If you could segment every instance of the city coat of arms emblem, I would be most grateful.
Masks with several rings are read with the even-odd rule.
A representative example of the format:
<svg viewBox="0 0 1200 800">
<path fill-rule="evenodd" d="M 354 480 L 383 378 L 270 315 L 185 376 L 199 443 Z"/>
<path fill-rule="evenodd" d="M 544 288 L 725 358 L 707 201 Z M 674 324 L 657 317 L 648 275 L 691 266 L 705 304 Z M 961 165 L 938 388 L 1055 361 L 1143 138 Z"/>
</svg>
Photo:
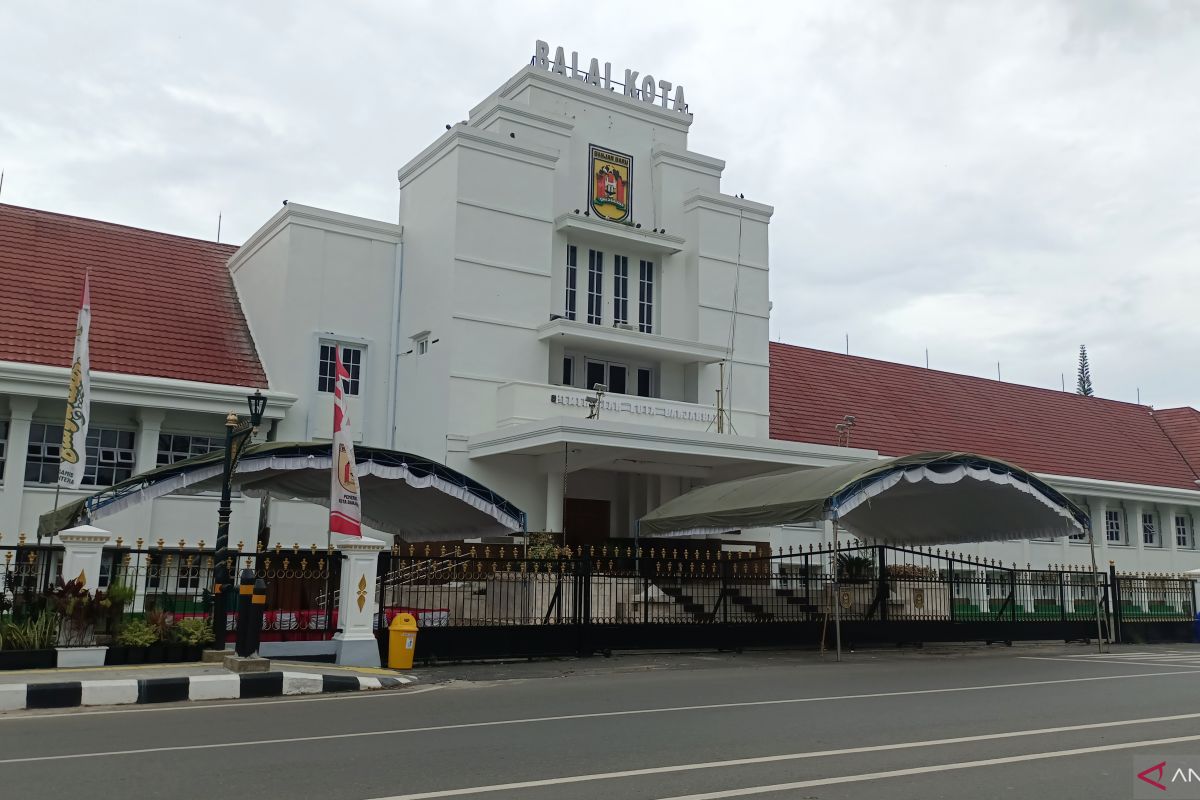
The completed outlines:
<svg viewBox="0 0 1200 800">
<path fill-rule="evenodd" d="M 632 198 L 631 173 L 632 157 L 590 144 L 589 153 L 590 174 L 589 181 L 589 205 L 593 213 L 604 219 L 617 222 L 625 222 L 631 218 Z"/>
</svg>

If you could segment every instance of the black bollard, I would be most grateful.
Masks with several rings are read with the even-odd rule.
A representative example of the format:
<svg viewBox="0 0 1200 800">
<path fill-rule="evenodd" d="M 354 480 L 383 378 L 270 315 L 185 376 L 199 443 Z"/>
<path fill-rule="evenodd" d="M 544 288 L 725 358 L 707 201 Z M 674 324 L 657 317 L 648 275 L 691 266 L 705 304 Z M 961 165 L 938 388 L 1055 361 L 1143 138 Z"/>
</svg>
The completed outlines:
<svg viewBox="0 0 1200 800">
<path fill-rule="evenodd" d="M 267 588 L 264 580 L 260 578 L 254 581 L 251 605 L 252 609 L 250 613 L 252 620 L 248 634 L 250 653 L 257 653 L 260 645 L 266 602 L 267 598 L 266 593 Z"/>
<path fill-rule="evenodd" d="M 238 613 L 236 643 L 236 652 L 239 657 L 247 657 L 256 651 L 258 638 L 257 634 L 253 635 L 253 643 L 251 642 L 253 625 L 252 621 L 253 613 L 252 606 L 253 594 L 255 587 L 255 579 L 253 569 L 244 569 L 240 577 L 238 592 Z M 258 622 L 261 627 L 261 615 Z"/>
</svg>

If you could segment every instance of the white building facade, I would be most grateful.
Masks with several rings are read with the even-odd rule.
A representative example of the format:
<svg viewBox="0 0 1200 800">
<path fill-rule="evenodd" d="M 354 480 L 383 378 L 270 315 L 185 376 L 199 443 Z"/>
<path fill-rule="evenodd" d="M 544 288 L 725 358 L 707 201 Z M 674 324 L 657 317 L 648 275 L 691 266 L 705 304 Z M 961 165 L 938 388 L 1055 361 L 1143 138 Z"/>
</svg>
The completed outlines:
<svg viewBox="0 0 1200 800">
<path fill-rule="evenodd" d="M 441 461 L 488 486 L 526 511 L 529 530 L 565 533 L 568 544 L 634 537 L 637 517 L 695 486 L 752 474 L 878 458 L 874 450 L 770 439 L 770 206 L 721 191 L 723 160 L 687 149 L 693 116 L 679 87 L 641 76 L 633 89 L 616 85 L 617 72 L 554 53 L 539 42 L 536 58 L 399 170 L 400 205 L 396 222 L 371 220 L 291 203 L 284 207 L 227 260 L 237 298 L 268 382 L 270 436 L 280 442 L 330 437 L 333 347 L 340 348 L 353 379 L 348 393 L 356 440 Z M 1200 567 L 1194 526 L 1200 514 L 1200 491 L 1063 476 L 1041 476 L 1085 506 L 1097 522 L 1099 557 L 1129 570 L 1173 571 Z M 95 375 L 96 426 L 118 432 L 113 455 L 130 475 L 162 463 L 163 435 L 221 437 L 225 411 L 243 409 L 247 386 L 206 384 L 139 375 Z M 54 501 L 53 479 L 29 471 L 45 424 L 61 424 L 66 375 L 61 367 L 0 361 L 0 453 L 4 453 L 0 532 L 32 531 Z M 165 497 L 105 519 L 105 527 L 126 540 L 213 542 L 215 497 Z M 970 546 L 971 553 L 1023 564 L 1085 564 L 1086 546 L 1062 540 Z M 325 543 L 325 510 L 274 501 L 266 512 L 275 542 Z M 770 541 L 773 547 L 804 546 L 828 535 L 818 528 L 746 531 L 732 542 Z M 253 541 L 262 511 L 258 501 L 236 499 L 232 539 Z M 1142 534 L 1145 515 L 1153 515 L 1153 534 Z"/>
</svg>

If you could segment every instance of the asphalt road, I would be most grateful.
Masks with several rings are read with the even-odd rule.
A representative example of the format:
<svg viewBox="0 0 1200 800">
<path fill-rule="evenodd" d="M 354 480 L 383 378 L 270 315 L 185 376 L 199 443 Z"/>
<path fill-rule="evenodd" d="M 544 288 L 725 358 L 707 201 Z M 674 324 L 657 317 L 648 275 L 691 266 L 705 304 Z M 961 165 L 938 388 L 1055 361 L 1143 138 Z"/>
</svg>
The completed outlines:
<svg viewBox="0 0 1200 800">
<path fill-rule="evenodd" d="M 712 798 L 755 796 L 770 798 L 1133 798 L 1134 776 L 1150 754 L 1200 754 L 1200 647 L 1129 648 L 1101 657 L 1081 647 L 853 654 L 839 665 L 810 654 L 648 656 L 418 671 L 421 685 L 396 691 L 316 698 L 0 715 L 0 781 L 6 797 L 171 798 L 398 798 L 452 797 L 509 800 Z"/>
</svg>

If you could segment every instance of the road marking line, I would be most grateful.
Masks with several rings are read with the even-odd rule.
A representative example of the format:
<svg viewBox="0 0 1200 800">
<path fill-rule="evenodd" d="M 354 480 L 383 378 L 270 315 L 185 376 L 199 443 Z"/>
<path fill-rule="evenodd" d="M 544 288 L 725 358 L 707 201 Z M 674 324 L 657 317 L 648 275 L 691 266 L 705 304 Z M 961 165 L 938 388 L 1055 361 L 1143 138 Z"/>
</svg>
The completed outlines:
<svg viewBox="0 0 1200 800">
<path fill-rule="evenodd" d="M 284 704 L 306 702 L 325 702 L 376 699 L 388 697 L 420 694 L 442 688 L 437 685 L 399 691 L 387 691 L 334 693 L 302 697 L 281 697 L 244 699 L 237 702 L 220 703 L 203 701 L 196 702 L 180 701 L 181 705 L 170 705 L 130 708 L 115 708 L 111 709 L 39 714 L 25 714 L 13 716 L 0 713 L 0 723 L 7 722 L 118 714 L 149 713 L 157 713 L 181 711 L 198 711 L 270 704 Z"/>
<path fill-rule="evenodd" d="M 0 764 L 20 763 L 167 752 L 172 752 L 258 745 L 283 744 L 431 732 L 572 720 L 641 715 L 673 712 L 806 703 L 851 699 L 866 699 L 893 696 L 905 696 L 1039 685 L 1195 674 L 1196 671 L 1094 677 L 955 688 L 902 691 L 898 692 L 729 703 L 616 711 L 452 724 L 372 731 L 362 731 L 299 737 L 169 746 L 164 747 L 0 759 Z M 415 690 L 404 694 L 414 694 L 422 690 Z M 297 700 L 314 700 L 319 698 L 302 698 Z M 429 691 L 439 687 L 424 687 Z M 23 719 L 37 719 L 42 717 L 26 717 Z M 215 704 L 208 708 L 221 707 Z"/>
<path fill-rule="evenodd" d="M 999 765 L 1120 750 L 1163 745 L 1200 740 L 1200 735 L 1192 735 L 1062 750 L 927 766 L 776 784 L 662 798 L 657 800 L 719 800 L 726 798 L 777 792 L 805 788 L 858 782 Z M 387 798 L 382 800 L 399 800 L 399 798 Z"/>
<path fill-rule="evenodd" d="M 1092 663 L 1101 664 L 1109 664 L 1139 666 L 1174 667 L 1181 667 L 1188 666 L 1166 662 L 1168 663 L 1144 661 L 1113 660 L 1101 659 L 1098 658 L 1085 661 L 1073 658 L 1061 657 L 1032 657 L 1024 656 L 1018 658 L 1024 660 L 1053 661 L 1064 662 L 1076 664 L 1088 664 Z"/>
<path fill-rule="evenodd" d="M 960 737 L 777 755 L 734 759 L 599 773 L 444 790 L 438 790 L 377 798 L 374 800 L 420 800 L 536 788 L 558 785 L 709 769 L 725 768 L 906 749 L 933 747 L 966 743 L 1142 724 L 1175 721 L 1200 717 L 1199 713 L 1165 717 L 1128 720 Z M 1200 739 L 1199 735 L 1190 738 Z"/>
</svg>

